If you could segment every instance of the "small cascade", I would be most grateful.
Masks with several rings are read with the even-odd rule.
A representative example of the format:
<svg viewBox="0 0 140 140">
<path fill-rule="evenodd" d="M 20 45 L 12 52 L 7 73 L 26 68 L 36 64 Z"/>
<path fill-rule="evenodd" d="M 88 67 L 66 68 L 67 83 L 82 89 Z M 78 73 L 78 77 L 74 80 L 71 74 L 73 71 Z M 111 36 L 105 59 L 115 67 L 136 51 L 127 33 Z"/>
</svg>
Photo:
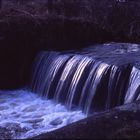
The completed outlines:
<svg viewBox="0 0 140 140">
<path fill-rule="evenodd" d="M 94 58 L 90 53 L 89 57 L 88 54 L 83 55 L 77 54 L 53 52 L 42 52 L 36 57 L 33 69 L 32 76 L 31 89 L 38 94 L 48 99 L 52 99 L 59 103 L 60 102 L 66 106 L 70 110 L 78 108 L 82 110 L 85 114 L 90 114 L 95 112 L 100 111 L 106 110 L 116 106 L 131 102 L 139 98 L 140 74 L 139 70 L 129 64 L 124 66 L 119 66 L 110 64 Z"/>
<path fill-rule="evenodd" d="M 136 100 L 140 99 L 140 70 L 139 70 L 135 67 L 134 66 L 131 72 L 128 86 L 128 90 L 127 90 L 125 98 L 125 102 L 123 103 L 127 104 L 125 103 L 130 103 Z"/>
<path fill-rule="evenodd" d="M 44 76 L 45 76 L 47 71 L 45 70 L 47 70 L 46 67 L 48 67 L 50 64 L 58 54 L 59 53 L 53 52 L 49 52 L 51 53 L 46 52 L 42 52 L 40 53 L 39 53 L 34 62 L 33 68 L 32 72 L 33 71 L 32 75 L 32 79 L 30 80 L 32 80 L 31 84 L 33 91 L 35 91 L 39 93 L 40 93 L 41 83 L 42 85 L 43 81 L 41 81 Z"/>
<path fill-rule="evenodd" d="M 62 102 L 64 101 L 67 94 L 68 89 L 71 81 L 72 81 L 72 77 L 74 74 L 76 70 L 78 64 L 81 59 L 82 59 L 80 55 L 76 55 L 78 56 L 74 56 L 71 58 L 69 60 L 65 66 L 65 68 L 63 70 L 62 74 L 60 78 L 57 86 L 56 89 L 55 93 L 54 98 L 57 102 L 61 101 Z"/>
<path fill-rule="evenodd" d="M 94 99 L 95 97 L 97 92 L 98 86 L 100 86 L 102 80 L 105 74 L 106 76 L 107 72 L 108 71 L 110 66 L 107 64 L 99 62 L 97 62 L 93 68 L 94 72 L 93 70 L 92 78 L 90 80 L 90 87 L 82 93 L 84 94 L 88 93 L 87 98 L 85 103 L 84 112 L 86 112 L 87 115 L 88 113 L 91 108 L 93 101 L 94 103 Z M 95 110 L 94 106 L 93 109 L 94 110 Z"/>
</svg>

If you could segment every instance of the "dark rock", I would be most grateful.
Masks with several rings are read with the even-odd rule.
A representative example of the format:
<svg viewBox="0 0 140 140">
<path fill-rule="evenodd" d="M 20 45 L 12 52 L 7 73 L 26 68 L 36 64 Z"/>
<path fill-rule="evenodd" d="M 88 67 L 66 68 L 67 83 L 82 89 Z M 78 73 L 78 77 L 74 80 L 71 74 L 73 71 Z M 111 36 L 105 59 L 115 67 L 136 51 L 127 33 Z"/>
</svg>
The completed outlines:
<svg viewBox="0 0 140 140">
<path fill-rule="evenodd" d="M 13 139 L 17 137 L 15 136 L 21 135 L 19 134 L 23 133 L 27 132 L 27 129 L 25 128 L 21 128 L 21 126 L 17 123 L 7 123 L 9 122 L 6 123 L 2 126 L 0 126 L 0 139 Z"/>
<path fill-rule="evenodd" d="M 11 132 L 9 131 L 6 130 L 8 129 L 1 127 L 0 128 L 0 139 L 12 139 L 12 135 L 13 136 Z"/>
<path fill-rule="evenodd" d="M 63 121 L 62 122 L 61 118 L 57 118 L 53 120 L 50 122 L 50 125 L 60 125 Z"/>
</svg>

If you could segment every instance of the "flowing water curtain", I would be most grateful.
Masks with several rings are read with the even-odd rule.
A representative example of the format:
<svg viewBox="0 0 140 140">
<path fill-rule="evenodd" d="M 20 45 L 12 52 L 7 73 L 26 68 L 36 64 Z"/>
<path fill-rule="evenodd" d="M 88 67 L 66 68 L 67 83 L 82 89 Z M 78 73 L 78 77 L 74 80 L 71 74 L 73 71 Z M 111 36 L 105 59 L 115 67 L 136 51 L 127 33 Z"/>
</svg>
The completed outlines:
<svg viewBox="0 0 140 140">
<path fill-rule="evenodd" d="M 37 82 L 36 84 L 38 75 L 40 72 L 42 64 L 43 66 L 43 61 L 44 57 L 48 57 L 49 53 L 47 55 L 47 52 L 40 52 L 35 58 L 32 66 L 31 74 L 31 78 L 30 82 L 31 80 L 30 85 L 31 89 L 35 92 L 36 91 L 36 87 L 37 85 L 36 86 Z"/>
<path fill-rule="evenodd" d="M 69 86 L 69 88 L 67 93 L 66 102 L 65 100 L 66 105 L 70 110 L 74 104 L 77 105 L 78 105 L 80 96 L 81 94 L 81 90 L 83 86 L 85 81 L 87 78 L 88 72 L 89 74 L 90 65 L 93 60 L 92 58 L 86 57 L 83 56 L 80 62 L 79 63 L 77 68 L 72 78 L 72 80 Z"/>
<path fill-rule="evenodd" d="M 108 72 L 109 66 L 109 65 L 105 63 L 99 62 L 101 63 L 99 63 L 96 65 L 94 66 L 97 68 L 94 68 L 95 70 L 92 76 L 91 83 L 90 82 L 90 87 L 87 93 L 88 94 L 84 107 L 84 111 L 87 115 L 89 113 L 92 107 L 92 104 L 94 104 L 95 101 L 94 98 L 97 92 L 96 92 L 99 85 L 103 77 L 106 72 L 107 70 Z M 92 111 L 93 110 L 95 109 L 93 105 L 93 107 Z M 85 93 L 86 95 L 86 92 Z"/>
<path fill-rule="evenodd" d="M 69 86 L 72 80 L 72 78 L 75 72 L 79 62 L 82 58 L 82 56 L 80 55 L 76 55 L 71 58 L 69 60 L 64 68 L 61 76 L 57 86 L 56 89 L 54 98 L 57 102 L 62 101 L 60 102 L 65 102 L 66 97 Z"/>
<path fill-rule="evenodd" d="M 123 103 L 127 104 L 125 103 L 130 103 L 139 99 L 140 95 L 139 97 L 140 93 L 140 70 L 135 67 L 133 67 L 133 68 L 130 75 L 129 83 L 127 93 L 126 91 L 125 102 Z"/>
<path fill-rule="evenodd" d="M 42 86 L 43 92 L 44 95 L 49 99 L 54 97 L 55 90 L 57 85 L 60 78 L 60 76 L 64 67 L 65 67 L 65 65 L 70 56 L 68 55 L 60 55 L 54 59 L 50 66 L 48 71 L 47 76 L 45 76 Z"/>
<path fill-rule="evenodd" d="M 114 65 L 111 67 L 109 78 L 108 89 L 108 94 L 106 102 L 106 106 L 105 109 L 109 109 L 112 108 L 112 103 L 115 99 L 114 100 L 117 89 L 117 85 L 118 85 L 121 74 L 121 72 L 120 72 L 118 67 Z"/>
<path fill-rule="evenodd" d="M 44 78 L 46 75 L 52 62 L 53 62 L 54 58 L 58 56 L 59 53 L 55 52 L 43 52 L 39 53 L 35 60 L 33 67 L 32 77 L 31 80 L 32 78 L 31 86 L 33 91 L 39 93 L 37 94 L 42 94 L 40 95 L 44 94 L 42 92 L 42 86 Z"/>
<path fill-rule="evenodd" d="M 95 60 L 93 57 L 87 55 L 87 54 L 83 55 L 71 53 L 49 52 L 41 52 L 36 58 L 33 67 L 31 87 L 33 91 L 40 95 L 45 97 L 48 99 L 52 99 L 56 102 L 65 104 L 69 110 L 76 108 L 82 109 L 85 114 L 89 114 L 97 111 L 101 111 L 112 108 L 121 104 L 130 102 L 134 101 L 139 98 L 139 93 L 140 89 L 139 85 L 140 81 L 140 73 L 138 69 L 129 65 L 121 66 L 110 65 L 104 62 Z"/>
</svg>

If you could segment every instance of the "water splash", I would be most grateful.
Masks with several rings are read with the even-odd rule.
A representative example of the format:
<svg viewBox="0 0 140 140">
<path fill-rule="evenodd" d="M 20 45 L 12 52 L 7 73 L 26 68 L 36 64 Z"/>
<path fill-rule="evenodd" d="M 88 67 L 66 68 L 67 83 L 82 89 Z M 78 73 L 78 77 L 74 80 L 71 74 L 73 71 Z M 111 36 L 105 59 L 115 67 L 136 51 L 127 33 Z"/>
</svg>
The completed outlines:
<svg viewBox="0 0 140 140">
<path fill-rule="evenodd" d="M 74 111 L 68 111 L 65 106 L 62 105 L 54 102 L 50 100 L 46 100 L 41 98 L 36 94 L 32 93 L 28 91 L 20 90 L 16 91 L 0 91 L 0 130 L 1 132 L 0 139 L 2 139 L 6 136 L 6 139 L 15 139 L 28 138 L 47 132 L 54 130 L 79 120 L 85 118 L 85 115 L 80 110 Z"/>
<path fill-rule="evenodd" d="M 116 65 L 120 62 L 125 59 L 118 59 L 114 58 L 114 54 L 115 56 L 119 55 L 124 57 L 127 54 L 131 54 L 133 59 L 128 59 L 132 61 L 131 62 L 135 61 L 135 52 L 139 51 L 140 47 L 134 44 L 134 45 L 126 47 L 123 45 L 116 48 L 112 48 L 112 45 L 108 46 L 106 43 L 106 48 L 102 51 L 95 47 L 95 50 L 92 48 L 79 53 L 68 52 L 64 53 L 56 52 L 40 52 L 38 56 L 37 56 L 33 65 L 32 71 L 31 82 L 30 87 L 33 93 L 26 91 L 21 90 L 17 91 L 0 91 L 0 130 L 1 132 L 0 139 L 7 138 L 28 138 L 47 132 L 52 131 L 68 124 L 79 120 L 84 118 L 88 115 L 101 111 L 106 110 L 119 105 L 130 103 L 137 100 L 140 100 L 140 72 L 138 68 L 134 67 L 128 63 L 125 63 L 125 65 Z M 112 60 L 108 61 L 102 61 L 108 59 L 108 54 Z M 109 53 L 108 49 L 112 49 L 112 52 L 109 55 Z M 103 60 L 100 58 L 104 58 Z M 117 62 L 115 61 L 120 60 Z"/>
<path fill-rule="evenodd" d="M 129 81 L 129 77 L 131 73 L 132 68 L 129 64 L 120 68 L 118 66 L 109 64 L 96 59 L 87 53 L 83 54 L 85 55 L 64 53 L 51 52 L 46 54 L 44 57 L 45 52 L 41 55 L 40 53 L 38 57 L 39 61 L 37 61 L 33 76 L 32 88 L 34 92 L 42 96 L 44 96 L 48 99 L 53 99 L 57 103 L 61 102 L 70 110 L 77 108 L 82 109 L 85 114 L 89 114 L 97 111 L 101 111 L 123 104 L 125 96 Z M 133 82 L 129 85 L 131 88 Z"/>
</svg>

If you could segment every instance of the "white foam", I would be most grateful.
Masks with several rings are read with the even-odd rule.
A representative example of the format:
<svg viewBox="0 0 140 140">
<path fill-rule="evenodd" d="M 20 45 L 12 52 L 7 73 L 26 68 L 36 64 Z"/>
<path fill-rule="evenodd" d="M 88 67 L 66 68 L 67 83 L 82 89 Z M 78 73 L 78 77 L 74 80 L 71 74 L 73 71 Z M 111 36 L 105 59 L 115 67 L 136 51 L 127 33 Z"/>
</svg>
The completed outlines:
<svg viewBox="0 0 140 140">
<path fill-rule="evenodd" d="M 9 131 L 10 131 L 11 138 L 29 138 L 37 135 L 43 133 L 51 131 L 57 129 L 73 122 L 77 121 L 86 117 L 82 112 L 83 111 L 68 111 L 63 105 L 54 103 L 53 101 L 41 98 L 37 95 L 28 91 L 22 90 L 18 90 L 16 91 L 0 91 L 0 127 L 5 128 Z M 6 134 L 8 132 L 5 132 L 5 136 Z"/>
</svg>

